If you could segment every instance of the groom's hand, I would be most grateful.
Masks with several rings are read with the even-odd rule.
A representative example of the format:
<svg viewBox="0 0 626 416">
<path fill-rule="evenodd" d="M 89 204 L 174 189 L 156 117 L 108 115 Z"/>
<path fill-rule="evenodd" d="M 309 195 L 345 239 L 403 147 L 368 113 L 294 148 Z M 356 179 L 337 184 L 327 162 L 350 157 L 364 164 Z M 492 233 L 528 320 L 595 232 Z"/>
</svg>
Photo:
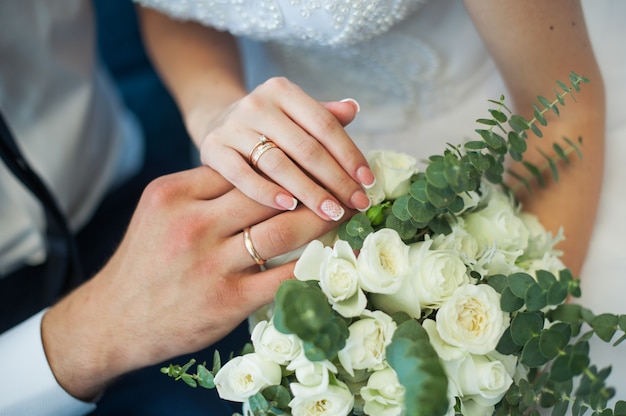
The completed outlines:
<svg viewBox="0 0 626 416">
<path fill-rule="evenodd" d="M 114 255 L 99 273 L 48 311 L 42 320 L 42 336 L 48 361 L 60 385 L 75 397 L 85 400 L 93 398 L 113 379 L 127 372 L 183 354 L 200 350 L 224 336 L 259 307 L 272 301 L 275 291 L 281 282 L 293 276 L 293 263 L 262 272 L 245 247 L 242 230 L 250 225 L 250 238 L 259 256 L 268 259 L 299 247 L 331 230 L 338 224 L 323 220 L 305 207 L 281 213 L 250 200 L 207 166 L 195 169 L 159 178 L 148 186 L 141 199 L 124 238 Z"/>
</svg>

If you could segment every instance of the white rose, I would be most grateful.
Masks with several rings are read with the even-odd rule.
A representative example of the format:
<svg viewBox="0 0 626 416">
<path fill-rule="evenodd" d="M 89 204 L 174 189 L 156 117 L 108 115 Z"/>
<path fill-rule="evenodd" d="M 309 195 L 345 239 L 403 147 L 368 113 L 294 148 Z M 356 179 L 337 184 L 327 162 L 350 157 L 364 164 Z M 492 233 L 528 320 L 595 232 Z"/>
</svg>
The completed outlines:
<svg viewBox="0 0 626 416">
<path fill-rule="evenodd" d="M 251 353 L 241 356 L 235 357 L 226 363 L 217 373 L 214 380 L 219 395 L 222 399 L 237 402 L 244 402 L 250 397 L 254 395 L 266 387 L 273 385 L 279 385 L 282 377 L 281 367 L 273 361 L 266 360 L 256 353 Z"/>
<path fill-rule="evenodd" d="M 294 371 L 298 383 L 291 383 L 290 387 L 293 393 L 301 396 L 312 395 L 316 395 L 325 392 L 329 385 L 330 378 L 329 373 L 337 373 L 337 368 L 331 361 L 327 360 L 317 361 L 313 362 L 309 360 L 303 352 L 286 367 L 288 371 Z"/>
<path fill-rule="evenodd" d="M 344 317 L 358 317 L 366 307 L 367 299 L 359 284 L 360 279 L 357 267 L 357 259 L 351 247 L 346 241 L 339 240 L 334 243 L 334 248 L 324 247 L 320 241 L 314 241 L 309 244 L 296 264 L 294 274 L 298 280 L 318 280 L 321 288 L 333 308 Z"/>
<path fill-rule="evenodd" d="M 468 399 L 461 402 L 461 411 L 464 416 L 491 416 L 494 414 L 495 406 L 492 405 L 488 406 L 484 406 L 479 404 L 475 401 L 471 399 Z"/>
<path fill-rule="evenodd" d="M 337 381 L 337 385 L 329 385 L 327 389 L 323 392 L 311 395 L 295 395 L 288 406 L 292 409 L 292 416 L 346 416 L 352 411 L 354 403 L 354 396 L 343 383 Z M 302 390 L 301 393 L 306 393 L 308 390 Z"/>
<path fill-rule="evenodd" d="M 384 368 L 385 352 L 386 347 L 391 343 L 392 337 L 397 326 L 390 316 L 381 311 L 373 311 L 365 310 L 361 318 L 350 325 L 349 330 L 349 336 L 343 349 L 338 352 L 338 358 L 341 364 L 350 375 L 354 375 L 354 370 L 366 369 L 369 370 L 378 370 Z"/>
<path fill-rule="evenodd" d="M 437 330 L 443 340 L 449 344 L 456 346 L 475 354 L 485 354 L 493 351 L 509 323 L 509 316 L 500 309 L 500 296 L 491 286 L 484 284 L 477 285 L 467 284 L 457 288 L 450 300 L 442 305 L 437 314 Z"/>
<path fill-rule="evenodd" d="M 365 401 L 364 412 L 369 415 L 392 416 L 398 416 L 402 414 L 404 405 L 405 388 L 399 383 L 396 372 L 391 368 L 387 367 L 382 370 L 376 371 L 372 373 L 368 380 L 367 385 L 361 389 L 361 395 Z"/>
<path fill-rule="evenodd" d="M 442 361 L 449 379 L 452 384 L 457 391 L 456 395 L 464 400 L 471 399 L 481 406 L 492 406 L 499 402 L 508 390 L 513 381 L 512 377 L 515 370 L 514 361 L 512 366 L 507 362 L 506 364 L 493 356 L 485 355 L 480 355 L 468 354 L 457 360 L 451 361 Z"/>
<path fill-rule="evenodd" d="M 399 289 L 407 275 L 409 267 L 409 262 L 408 258 L 409 248 L 401 239 L 397 232 L 391 229 L 385 228 L 370 234 L 365 239 L 357 260 L 357 265 L 361 281 L 360 282 L 361 287 L 368 292 L 389 294 L 394 293 Z"/>
<path fill-rule="evenodd" d="M 379 196 L 381 188 L 386 199 L 393 200 L 402 195 L 407 194 L 410 186 L 410 179 L 413 174 L 417 172 L 416 163 L 416 159 L 407 154 L 386 150 L 379 150 L 368 153 L 368 162 L 376 179 L 376 184 L 368 192 L 374 197 Z M 383 201 L 371 201 L 374 205 Z"/>
<path fill-rule="evenodd" d="M 449 361 L 458 359 L 467 353 L 458 347 L 447 343 L 440 336 L 437 329 L 435 320 L 431 319 L 426 319 L 422 322 L 422 326 L 427 333 L 431 344 L 441 359 Z"/>
<path fill-rule="evenodd" d="M 551 253 L 545 253 L 542 258 L 526 261 L 520 264 L 520 265 L 524 271 L 532 276 L 536 279 L 536 272 L 540 270 L 544 270 L 549 272 L 553 274 L 558 280 L 559 276 L 559 272 L 566 268 L 566 267 L 560 258 L 555 255 Z"/>
<path fill-rule="evenodd" d="M 513 206 L 511 199 L 502 192 L 494 190 L 490 194 L 487 206 L 480 210 L 469 213 L 464 217 L 466 230 L 474 236 L 483 250 L 495 245 L 500 249 L 507 252 L 513 252 L 526 249 L 528 244 L 529 232 L 526 226 L 517 214 Z"/>
<path fill-rule="evenodd" d="M 251 339 L 255 352 L 259 354 L 264 359 L 273 361 L 280 365 L 286 365 L 300 354 L 301 350 L 301 342 L 299 338 L 292 334 L 284 334 L 280 332 L 274 327 L 273 322 L 261 321 L 254 328 L 251 335 Z"/>
<path fill-rule="evenodd" d="M 457 252 L 464 263 L 474 269 L 481 252 L 481 250 L 477 241 L 465 228 L 464 225 L 465 221 L 461 217 L 457 217 L 457 220 L 452 223 L 451 226 L 452 231 L 448 234 L 437 234 L 433 239 L 432 249 L 443 250 L 452 250 Z"/>
<path fill-rule="evenodd" d="M 436 309 L 444 302 L 450 299 L 457 288 L 469 282 L 469 278 L 466 267 L 456 251 L 448 250 L 429 250 L 430 245 L 427 241 L 411 245 L 409 253 L 410 267 L 410 280 L 414 282 L 415 294 L 419 293 L 419 301 L 422 307 Z"/>
<path fill-rule="evenodd" d="M 557 235 L 553 238 L 551 233 L 546 230 L 535 215 L 527 212 L 521 212 L 519 216 L 529 231 L 529 243 L 524 255 L 531 258 L 541 258 L 547 253 L 552 253 L 555 245 L 564 239 L 562 228 L 558 231 Z"/>
</svg>

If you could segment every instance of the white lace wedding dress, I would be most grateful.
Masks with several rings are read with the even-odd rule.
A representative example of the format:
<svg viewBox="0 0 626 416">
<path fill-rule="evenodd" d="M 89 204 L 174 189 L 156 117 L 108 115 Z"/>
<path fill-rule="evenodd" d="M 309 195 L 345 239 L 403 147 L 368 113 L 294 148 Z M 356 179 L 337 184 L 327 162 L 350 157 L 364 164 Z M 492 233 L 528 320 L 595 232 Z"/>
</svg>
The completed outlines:
<svg viewBox="0 0 626 416">
<path fill-rule="evenodd" d="M 389 0 L 383 1 L 361 0 L 138 0 L 143 4 L 157 8 L 175 17 L 194 20 L 242 36 L 241 46 L 250 88 L 275 75 L 285 75 L 319 100 L 335 100 L 351 97 L 360 102 L 362 111 L 348 129 L 352 137 L 364 151 L 376 148 L 390 148 L 409 153 L 421 159 L 443 151 L 446 142 L 459 143 L 474 134 L 475 120 L 486 115 L 487 99 L 496 99 L 506 91 L 460 0 Z M 626 265 L 626 245 L 622 241 L 626 233 L 626 192 L 620 182 L 625 175 L 622 155 L 626 155 L 626 116 L 622 108 L 626 98 L 626 49 L 621 44 L 624 33 L 622 21 L 626 16 L 626 3 L 621 0 L 585 0 L 591 33 L 608 87 L 609 109 L 606 175 L 599 216 L 589 257 L 582 275 L 585 305 L 598 312 L 626 313 L 626 284 L 622 278 Z M 594 343 L 594 359 L 603 365 L 613 364 L 615 368 L 611 381 L 626 399 L 626 361 L 618 358 L 625 352 Z"/>
</svg>

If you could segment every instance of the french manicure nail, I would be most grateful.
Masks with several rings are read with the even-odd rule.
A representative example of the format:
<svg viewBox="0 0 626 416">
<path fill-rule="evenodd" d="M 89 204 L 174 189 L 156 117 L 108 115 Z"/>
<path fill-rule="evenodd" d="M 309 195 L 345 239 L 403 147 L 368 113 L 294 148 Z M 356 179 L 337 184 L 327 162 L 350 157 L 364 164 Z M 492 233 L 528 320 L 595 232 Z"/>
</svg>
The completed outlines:
<svg viewBox="0 0 626 416">
<path fill-rule="evenodd" d="M 350 201 L 354 207 L 358 209 L 359 211 L 364 212 L 368 210 L 371 206 L 371 201 L 364 191 L 360 190 L 357 191 L 351 196 Z"/>
<path fill-rule="evenodd" d="M 321 205 L 320 210 L 325 214 L 333 221 L 338 221 L 344 216 L 345 210 L 340 205 L 335 202 L 331 200 L 325 200 Z"/>
<path fill-rule="evenodd" d="M 283 193 L 280 193 L 276 195 L 275 201 L 278 205 L 284 209 L 292 211 L 293 210 L 297 207 L 298 201 L 293 197 Z"/>
<path fill-rule="evenodd" d="M 376 184 L 376 179 L 369 167 L 365 166 L 361 166 L 356 173 L 357 178 L 365 189 L 370 189 Z"/>
<path fill-rule="evenodd" d="M 356 109 L 356 113 L 359 113 L 360 111 L 360 106 L 358 102 L 354 99 L 350 98 L 347 98 L 342 100 L 339 102 L 346 103 L 344 102 L 349 102 L 353 104 L 354 105 Z"/>
</svg>

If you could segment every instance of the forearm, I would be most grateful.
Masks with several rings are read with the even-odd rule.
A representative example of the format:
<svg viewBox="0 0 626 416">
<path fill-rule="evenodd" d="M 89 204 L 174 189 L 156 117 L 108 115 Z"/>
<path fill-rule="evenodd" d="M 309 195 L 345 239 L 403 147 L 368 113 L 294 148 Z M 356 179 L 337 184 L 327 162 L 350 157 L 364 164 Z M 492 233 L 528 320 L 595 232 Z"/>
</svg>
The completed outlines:
<svg viewBox="0 0 626 416">
<path fill-rule="evenodd" d="M 145 46 L 155 67 L 177 103 L 192 139 L 199 146 L 213 120 L 232 104 L 246 94 L 238 51 L 235 39 L 230 34 L 212 29 L 193 22 L 185 22 L 172 19 L 156 11 L 138 6 L 137 9 Z"/>
<path fill-rule="evenodd" d="M 559 118 L 550 110 L 546 114 L 549 124 L 545 128 L 539 125 L 544 137 L 540 139 L 529 132 L 528 150 L 524 155 L 524 160 L 539 166 L 545 165 L 546 161 L 541 152 L 554 158 L 553 142 L 566 147 L 563 136 L 575 141 L 581 136 L 583 140 L 582 151 L 584 158 L 580 161 L 574 153 L 570 157 L 572 164 L 559 163 L 559 184 L 551 183 L 549 169 L 546 175 L 548 186 L 542 189 L 534 181 L 530 195 L 522 188 L 518 194 L 525 210 L 537 214 L 546 228 L 555 232 L 562 226 L 567 239 L 557 247 L 564 251 L 564 262 L 577 275 L 583 263 L 593 227 L 602 179 L 604 148 L 605 107 L 603 81 L 595 60 L 587 34 L 580 4 L 576 1 L 564 0 L 550 2 L 534 1 L 530 2 L 466 0 L 466 5 L 504 77 L 511 95 L 515 111 L 528 119 L 533 117 L 532 104 L 539 94 L 553 101 L 557 80 L 569 83 L 567 78 L 571 70 L 590 79 L 592 83 L 582 86 L 580 94 L 576 94 L 576 102 L 570 97 L 566 97 L 566 106 L 561 109 Z M 512 165 L 513 170 L 525 177 L 531 174 L 520 165 Z"/>
</svg>

